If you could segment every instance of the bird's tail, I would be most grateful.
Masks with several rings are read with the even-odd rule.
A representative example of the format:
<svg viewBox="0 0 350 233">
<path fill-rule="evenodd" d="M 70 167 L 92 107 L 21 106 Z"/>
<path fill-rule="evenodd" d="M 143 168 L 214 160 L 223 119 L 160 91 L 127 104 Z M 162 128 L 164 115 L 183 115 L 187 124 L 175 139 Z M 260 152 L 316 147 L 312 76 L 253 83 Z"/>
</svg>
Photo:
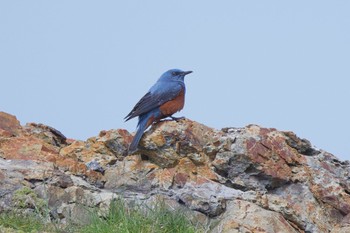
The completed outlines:
<svg viewBox="0 0 350 233">
<path fill-rule="evenodd" d="M 142 115 L 139 117 L 138 128 L 137 126 L 137 131 L 129 147 L 129 149 L 128 153 L 130 154 L 134 153 L 137 149 L 140 139 L 141 139 L 144 132 L 149 125 L 148 122 L 150 118 L 150 114 L 145 114 L 147 115 Z"/>
</svg>

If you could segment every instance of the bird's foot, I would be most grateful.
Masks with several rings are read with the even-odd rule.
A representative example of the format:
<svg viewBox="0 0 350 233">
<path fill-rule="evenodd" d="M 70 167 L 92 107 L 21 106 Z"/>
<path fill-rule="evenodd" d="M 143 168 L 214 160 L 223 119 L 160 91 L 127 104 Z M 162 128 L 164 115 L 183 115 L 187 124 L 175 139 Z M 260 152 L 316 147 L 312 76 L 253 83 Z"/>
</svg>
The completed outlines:
<svg viewBox="0 0 350 233">
<path fill-rule="evenodd" d="M 176 117 L 170 116 L 171 119 L 176 121 L 177 122 L 180 120 L 185 119 L 185 117 Z"/>
</svg>

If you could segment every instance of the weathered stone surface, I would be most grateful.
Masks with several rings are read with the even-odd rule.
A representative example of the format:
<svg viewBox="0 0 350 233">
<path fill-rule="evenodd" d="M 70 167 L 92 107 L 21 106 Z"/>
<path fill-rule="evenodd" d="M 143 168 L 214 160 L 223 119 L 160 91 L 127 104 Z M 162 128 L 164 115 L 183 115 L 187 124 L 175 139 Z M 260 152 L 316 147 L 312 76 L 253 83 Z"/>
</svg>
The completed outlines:
<svg viewBox="0 0 350 233">
<path fill-rule="evenodd" d="M 295 233 L 300 232 L 292 226 L 282 215 L 277 212 L 270 211 L 262 208 L 255 204 L 250 202 L 239 200 L 234 200 L 229 204 L 226 212 L 222 215 L 222 219 L 212 232 L 223 233 L 253 232 L 276 233 L 282 232 L 285 233 Z"/>
<path fill-rule="evenodd" d="M 273 211 L 281 213 L 283 217 L 293 224 L 297 229 L 301 229 L 308 232 L 326 232 L 329 228 L 340 220 L 341 216 L 339 213 L 331 213 L 333 211 L 325 206 L 320 205 L 307 185 L 300 183 L 294 183 L 292 184 L 283 186 L 263 195 L 259 202 L 260 206 Z M 330 213 L 333 214 L 332 218 L 328 218 Z"/>
<path fill-rule="evenodd" d="M 232 186 L 244 190 L 270 190 L 292 181 L 294 177 L 293 169 L 304 162 L 304 158 L 293 149 L 287 145 L 284 134 L 273 129 L 269 129 L 261 128 L 255 125 L 251 125 L 243 129 L 234 129 L 228 130 L 225 136 L 224 144 L 229 144 L 230 149 L 223 149 L 219 150 L 213 163 L 213 165 L 218 173 L 227 178 L 227 182 Z M 220 145 L 224 148 L 228 146 Z"/>
<path fill-rule="evenodd" d="M 89 138 L 86 142 L 82 141 L 75 141 L 68 146 L 64 147 L 60 150 L 60 155 L 74 159 L 84 163 L 89 163 L 93 161 L 97 163 L 101 166 L 100 171 L 105 170 L 105 167 L 111 165 L 115 164 L 117 160 L 123 159 L 127 154 L 128 143 L 132 140 L 132 136 L 126 130 L 118 129 L 120 130 L 101 131 L 99 136 Z"/>
<path fill-rule="evenodd" d="M 135 155 L 126 157 L 123 161 L 118 162 L 113 168 L 109 169 L 105 172 L 105 177 L 106 181 L 105 188 L 109 190 L 113 190 L 116 192 L 134 191 L 143 193 L 152 192 L 152 182 L 153 172 L 158 166 L 147 161 L 142 161 L 141 156 Z"/>
<path fill-rule="evenodd" d="M 20 123 L 15 116 L 9 114 L 4 112 L 0 112 L 0 137 L 2 136 L 9 137 L 14 136 L 18 134 L 20 130 Z"/>
<path fill-rule="evenodd" d="M 39 138 L 52 145 L 57 146 L 63 146 L 67 144 L 67 138 L 59 131 L 52 127 L 41 124 L 32 123 L 28 123 L 24 128 L 28 133 L 34 135 Z"/>
<path fill-rule="evenodd" d="M 11 175 L 14 176 L 19 176 L 23 177 L 24 180 L 31 181 L 31 180 L 36 181 L 42 181 L 53 175 L 54 168 L 53 163 L 47 162 L 38 162 L 30 160 L 5 160 L 1 158 L 0 159 L 0 167 L 1 175 L 2 173 L 5 178 L 5 175 L 11 174 L 18 173 L 18 175 Z"/>
<path fill-rule="evenodd" d="M 349 164 L 341 162 L 334 156 L 326 152 L 323 152 L 318 155 L 307 160 L 310 171 L 309 170 L 310 180 L 310 187 L 316 199 L 328 205 L 332 206 L 335 210 L 339 211 L 342 215 L 346 215 L 350 214 L 350 173 Z"/>
<path fill-rule="evenodd" d="M 103 131 L 97 136 L 84 141 L 67 140 L 60 132 L 48 126 L 32 123 L 21 127 L 15 117 L 1 112 L 0 119 L 7 119 L 0 123 L 0 211 L 6 211 L 18 208 L 13 198 L 16 191 L 27 187 L 48 204 L 51 216 L 62 224 L 71 220 L 72 215 L 77 223 L 89 222 L 87 209 L 99 207 L 101 214 L 106 213 L 112 198 L 122 197 L 129 203 L 144 203 L 151 207 L 162 201 L 170 208 L 183 209 L 191 219 L 196 219 L 213 232 L 325 232 L 340 233 L 349 231 L 350 221 L 350 161 L 340 161 L 330 153 L 314 148 L 308 140 L 298 138 L 293 132 L 283 132 L 254 125 L 249 125 L 243 128 L 227 128 L 216 130 L 187 119 L 177 121 L 164 121 L 154 125 L 143 135 L 138 153 L 127 156 L 127 148 L 133 136 L 125 130 L 115 130 Z M 24 207 L 29 209 L 34 207 L 35 203 Z"/>
<path fill-rule="evenodd" d="M 0 144 L 2 152 L 1 157 L 5 159 L 12 159 L 29 160 L 40 161 L 51 162 L 55 161 L 58 154 L 59 148 L 51 145 L 32 135 L 26 136 L 22 136 L 8 138 L 4 139 Z"/>
<path fill-rule="evenodd" d="M 179 121 L 164 121 L 159 123 L 146 133 L 141 144 L 141 153 L 149 158 L 153 162 L 161 167 L 172 167 L 176 165 L 182 157 L 186 156 L 191 159 L 194 163 L 199 165 L 204 164 L 209 160 L 208 156 L 204 153 L 203 148 L 210 142 L 214 135 L 214 130 L 206 126 L 187 120 L 183 120 Z"/>
<path fill-rule="evenodd" d="M 49 162 L 54 164 L 59 170 L 68 171 L 75 175 L 86 176 L 92 183 L 101 180 L 102 175 L 98 172 L 88 169 L 82 161 L 60 154 L 60 150 L 64 148 L 67 144 L 64 141 L 64 135 L 59 135 L 58 131 L 50 127 L 42 125 L 38 126 L 35 124 L 28 124 L 22 129 L 21 129 L 16 137 L 3 137 L 0 141 L 0 158 L 8 160 L 23 160 L 34 161 L 42 163 Z M 55 131 L 55 133 L 51 132 Z"/>
</svg>

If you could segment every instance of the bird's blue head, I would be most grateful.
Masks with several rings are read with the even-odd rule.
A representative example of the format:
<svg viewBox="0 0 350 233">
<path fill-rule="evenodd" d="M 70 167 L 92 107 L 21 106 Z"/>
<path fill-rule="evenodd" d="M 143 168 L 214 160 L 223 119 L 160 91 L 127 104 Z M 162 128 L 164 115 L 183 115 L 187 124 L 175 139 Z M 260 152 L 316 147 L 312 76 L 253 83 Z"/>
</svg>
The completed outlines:
<svg viewBox="0 0 350 233">
<path fill-rule="evenodd" d="M 171 69 L 162 74 L 162 75 L 159 79 L 159 81 L 180 81 L 184 82 L 184 77 L 188 74 L 192 73 L 192 71 L 183 71 L 179 69 Z"/>
</svg>

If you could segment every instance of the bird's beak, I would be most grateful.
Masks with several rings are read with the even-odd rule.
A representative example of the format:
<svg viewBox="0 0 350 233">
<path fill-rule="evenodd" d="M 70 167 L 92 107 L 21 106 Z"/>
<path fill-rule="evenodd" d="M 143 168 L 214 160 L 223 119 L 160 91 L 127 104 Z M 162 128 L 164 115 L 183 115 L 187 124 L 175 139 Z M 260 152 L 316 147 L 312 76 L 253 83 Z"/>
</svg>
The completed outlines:
<svg viewBox="0 0 350 233">
<path fill-rule="evenodd" d="M 183 72 L 183 74 L 184 76 L 189 74 L 193 72 L 194 71 L 187 71 Z"/>
</svg>

